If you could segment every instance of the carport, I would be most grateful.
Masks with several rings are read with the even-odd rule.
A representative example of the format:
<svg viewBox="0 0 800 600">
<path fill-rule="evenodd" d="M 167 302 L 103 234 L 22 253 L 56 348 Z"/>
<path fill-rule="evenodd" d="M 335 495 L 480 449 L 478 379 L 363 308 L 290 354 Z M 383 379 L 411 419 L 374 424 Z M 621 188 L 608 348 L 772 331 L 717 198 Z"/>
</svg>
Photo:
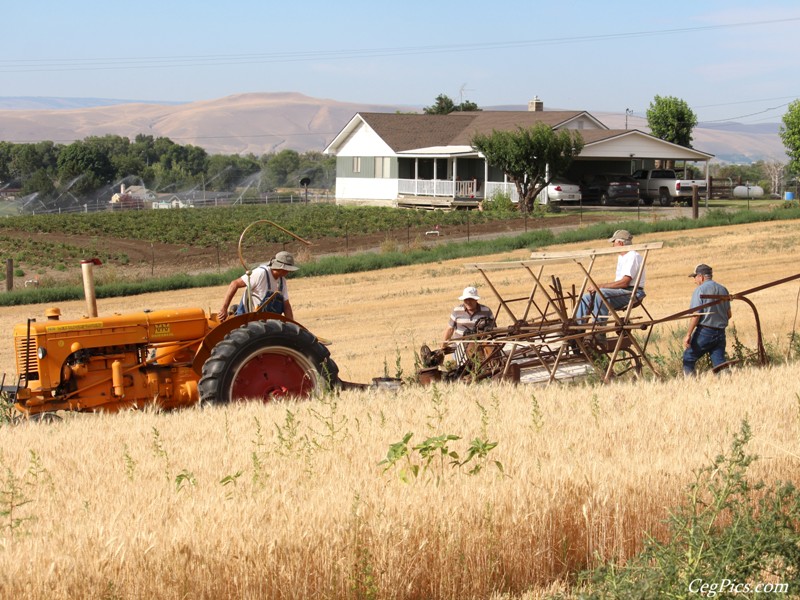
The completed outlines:
<svg viewBox="0 0 800 600">
<path fill-rule="evenodd" d="M 595 130 L 581 130 L 585 146 L 568 171 L 567 177 L 577 181 L 588 176 L 603 173 L 632 173 L 638 169 L 653 169 L 660 160 L 662 168 L 664 162 L 703 163 L 701 170 L 710 188 L 708 164 L 714 155 L 664 141 L 637 130 Z"/>
</svg>

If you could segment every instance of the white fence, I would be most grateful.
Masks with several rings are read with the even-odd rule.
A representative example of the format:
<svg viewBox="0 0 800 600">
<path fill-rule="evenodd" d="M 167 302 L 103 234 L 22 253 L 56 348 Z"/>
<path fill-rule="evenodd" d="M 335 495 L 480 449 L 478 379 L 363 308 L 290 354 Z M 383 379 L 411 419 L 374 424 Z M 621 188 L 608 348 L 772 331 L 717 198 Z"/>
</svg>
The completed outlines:
<svg viewBox="0 0 800 600">
<path fill-rule="evenodd" d="M 496 194 L 507 194 L 513 202 L 518 202 L 519 200 L 515 184 L 511 183 L 497 182 L 486 182 L 485 187 L 485 198 L 490 199 Z"/>
<path fill-rule="evenodd" d="M 440 196 L 466 198 L 481 197 L 476 189 L 476 181 L 429 180 L 417 179 L 398 179 L 398 193 L 402 195 L 427 196 L 435 197 Z"/>
</svg>

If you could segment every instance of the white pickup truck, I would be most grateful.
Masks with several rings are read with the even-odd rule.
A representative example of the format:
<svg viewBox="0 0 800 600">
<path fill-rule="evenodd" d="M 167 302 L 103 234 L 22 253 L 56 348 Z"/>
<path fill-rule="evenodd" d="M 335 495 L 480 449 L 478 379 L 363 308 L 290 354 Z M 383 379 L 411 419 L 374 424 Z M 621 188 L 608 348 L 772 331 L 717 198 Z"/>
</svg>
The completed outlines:
<svg viewBox="0 0 800 600">
<path fill-rule="evenodd" d="M 671 169 L 655 169 L 651 170 L 641 169 L 634 172 L 631 177 L 639 182 L 639 195 L 644 204 L 652 205 L 656 198 L 661 206 L 669 206 L 673 201 L 691 203 L 693 187 L 698 187 L 698 194 L 705 194 L 707 190 L 706 180 L 693 180 L 678 179 L 675 171 Z"/>
</svg>

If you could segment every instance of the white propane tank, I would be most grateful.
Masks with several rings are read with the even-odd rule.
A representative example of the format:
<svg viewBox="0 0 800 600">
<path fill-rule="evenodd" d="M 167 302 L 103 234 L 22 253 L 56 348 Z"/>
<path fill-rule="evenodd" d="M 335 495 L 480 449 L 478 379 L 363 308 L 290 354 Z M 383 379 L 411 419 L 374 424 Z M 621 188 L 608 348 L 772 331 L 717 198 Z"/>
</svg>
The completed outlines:
<svg viewBox="0 0 800 600">
<path fill-rule="evenodd" d="M 764 192 L 762 187 L 753 185 L 754 186 L 739 185 L 734 188 L 733 192 L 734 198 L 760 198 L 764 196 Z"/>
</svg>

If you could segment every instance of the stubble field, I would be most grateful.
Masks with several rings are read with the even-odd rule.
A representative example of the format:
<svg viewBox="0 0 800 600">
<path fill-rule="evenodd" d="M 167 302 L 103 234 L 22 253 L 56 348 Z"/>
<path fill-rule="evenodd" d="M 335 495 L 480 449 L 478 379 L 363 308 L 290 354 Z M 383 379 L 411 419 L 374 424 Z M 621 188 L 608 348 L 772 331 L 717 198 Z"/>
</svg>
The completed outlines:
<svg viewBox="0 0 800 600">
<path fill-rule="evenodd" d="M 494 384 L 344 393 L 307 402 L 159 414 L 154 412 L 67 416 L 62 423 L 2 427 L 0 467 L 4 517 L 0 517 L 0 589 L 6 597 L 245 598 L 481 598 L 504 594 L 521 596 L 560 586 L 573 573 L 607 557 L 628 556 L 640 549 L 645 532 L 663 536 L 668 508 L 680 502 L 693 471 L 726 449 L 743 419 L 753 427 L 752 451 L 762 455 L 752 474 L 767 479 L 797 479 L 800 473 L 800 410 L 795 367 L 732 371 L 722 376 L 592 385 L 529 387 Z M 296 318 L 319 336 L 332 340 L 331 352 L 346 380 L 368 382 L 373 376 L 411 374 L 415 347 L 438 341 L 461 288 L 474 283 L 494 309 L 488 287 L 460 261 L 368 273 L 290 281 Z M 699 261 L 713 265 L 716 278 L 735 293 L 797 272 L 799 232 L 796 224 L 784 222 L 641 236 L 635 242 L 665 241 L 648 259 L 647 306 L 655 318 L 686 309 L 693 286 L 687 275 Z M 754 293 L 767 343 L 784 352 L 797 317 L 797 282 Z M 198 306 L 217 311 L 223 287 L 98 301 L 100 314 L 174 306 Z M 411 449 L 405 472 L 378 464 L 407 433 L 413 433 L 409 447 L 443 436 L 440 441 L 464 460 L 471 442 L 497 442 L 497 446 L 460 467 Z M 741 343 L 755 347 L 752 312 L 742 303 L 734 303 L 734 324 Z M 527 295 L 532 283 L 523 272 L 507 271 L 494 281 L 506 295 Z M 0 308 L 3 331 L 46 307 Z M 658 325 L 655 351 L 668 353 L 683 324 Z M 14 372 L 10 334 L 0 351 L 2 370 Z M 86 311 L 83 302 L 62 303 L 63 318 L 78 318 Z M 523 251 L 475 259 L 480 262 L 527 258 Z M 598 260 L 594 274 L 613 274 L 613 257 Z M 559 270 L 563 283 L 579 283 L 577 270 Z"/>
</svg>

